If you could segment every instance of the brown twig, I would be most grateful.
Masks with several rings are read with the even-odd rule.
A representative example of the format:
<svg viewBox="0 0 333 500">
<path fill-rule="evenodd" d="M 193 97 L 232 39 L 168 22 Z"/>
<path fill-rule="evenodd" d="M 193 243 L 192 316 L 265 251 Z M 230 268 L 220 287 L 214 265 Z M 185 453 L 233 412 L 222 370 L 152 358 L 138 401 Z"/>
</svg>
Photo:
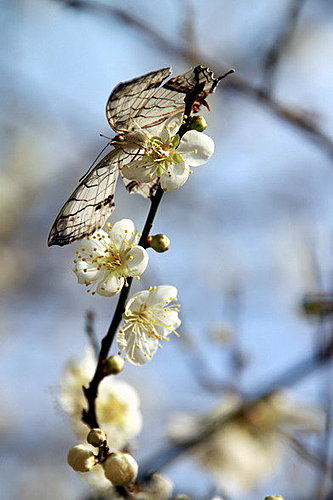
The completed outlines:
<svg viewBox="0 0 333 500">
<path fill-rule="evenodd" d="M 284 372 L 271 382 L 246 397 L 243 403 L 225 415 L 213 419 L 199 432 L 192 437 L 185 440 L 178 444 L 170 445 L 160 452 L 154 455 L 142 466 L 140 479 L 144 481 L 154 473 L 168 465 L 186 452 L 194 448 L 198 445 L 249 410 L 252 406 L 270 397 L 274 392 L 282 387 L 289 386 L 297 382 L 327 363 L 333 355 L 333 339 L 331 339 L 323 349 L 319 349 L 315 354 L 310 357 L 305 359 Z"/>
<path fill-rule="evenodd" d="M 186 61 L 191 65 L 204 64 L 215 69 L 216 73 L 223 75 L 226 70 L 226 66 L 221 66 L 220 62 L 214 59 L 208 59 L 197 51 L 193 53 L 179 43 L 175 43 L 165 37 L 149 24 L 129 12 L 117 7 L 87 0 L 55 0 L 71 7 L 92 12 L 107 18 L 114 18 L 126 25 L 136 30 L 149 40 L 149 44 L 160 49 L 164 54 L 168 54 L 174 58 L 182 59 Z M 304 134 L 328 154 L 331 159 L 333 158 L 333 141 L 312 119 L 313 112 L 311 111 L 290 108 L 268 94 L 265 86 L 255 85 L 245 78 L 236 73 L 233 78 L 227 81 L 224 87 L 240 93 L 264 106 L 285 122 Z"/>
<path fill-rule="evenodd" d="M 289 5 L 287 8 L 287 12 L 284 20 L 281 24 L 281 28 L 276 38 L 267 51 L 263 59 L 263 86 L 266 90 L 266 94 L 271 94 L 273 82 L 278 64 L 294 34 L 299 17 L 306 0 L 291 0 Z"/>
<path fill-rule="evenodd" d="M 92 428 L 99 427 L 96 411 L 96 401 L 98 394 L 98 388 L 100 383 L 107 374 L 104 371 L 104 365 L 123 315 L 127 299 L 133 279 L 128 277 L 127 282 L 127 286 L 122 288 L 112 321 L 106 334 L 102 340 L 96 368 L 94 375 L 88 387 L 83 387 L 83 391 L 88 404 L 88 408 L 82 410 L 82 421 Z M 146 249 L 147 246 L 147 238 L 150 232 L 160 203 L 164 192 L 159 184 L 156 192 L 151 199 L 151 204 L 149 212 L 138 244 Z M 186 117 L 179 129 L 178 134 L 180 138 L 188 131 L 190 124 L 192 113 L 192 108 L 194 103 L 202 89 L 203 84 L 197 81 L 192 91 L 186 94 L 184 99 L 185 103 L 184 117 Z"/>
<path fill-rule="evenodd" d="M 100 383 L 106 375 L 104 372 L 104 364 L 112 344 L 117 330 L 122 319 L 122 316 L 125 309 L 125 305 L 130 289 L 132 282 L 132 278 L 127 278 L 127 286 L 122 288 L 112 320 L 108 330 L 101 343 L 97 366 L 93 377 L 88 387 L 84 387 L 83 391 L 88 403 L 88 410 L 84 409 L 82 413 L 82 421 L 86 423 L 90 428 L 94 428 L 99 427 L 97 418 L 95 405 L 98 392 L 98 388 Z M 159 205 L 163 195 L 163 191 L 159 185 L 156 194 L 152 197 L 150 208 L 139 243 L 141 246 L 145 247 L 147 238 L 151 229 Z"/>
</svg>

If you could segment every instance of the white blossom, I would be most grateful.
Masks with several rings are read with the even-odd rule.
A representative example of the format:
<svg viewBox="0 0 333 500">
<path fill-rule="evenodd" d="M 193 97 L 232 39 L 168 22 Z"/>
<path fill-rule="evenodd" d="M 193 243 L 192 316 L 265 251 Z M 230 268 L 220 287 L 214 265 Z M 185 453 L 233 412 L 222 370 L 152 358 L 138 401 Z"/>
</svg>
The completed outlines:
<svg viewBox="0 0 333 500">
<path fill-rule="evenodd" d="M 124 381 L 109 376 L 104 378 L 100 384 L 98 396 L 96 400 L 96 409 L 97 417 L 100 427 L 107 435 L 109 447 L 115 450 L 120 450 L 127 444 L 129 440 L 137 436 L 141 429 L 142 423 L 142 418 L 139 406 L 139 399 L 137 393 L 134 388 Z M 92 350 L 88 349 L 82 361 L 70 361 L 65 370 L 60 393 L 59 400 L 62 407 L 70 417 L 72 426 L 78 437 L 83 440 L 86 439 L 89 430 L 85 424 L 81 421 L 82 409 L 87 407 L 87 402 L 83 395 L 82 386 L 87 386 L 95 371 L 96 363 Z"/>
<path fill-rule="evenodd" d="M 124 219 L 111 226 L 107 224 L 107 232 L 101 229 L 85 239 L 82 243 L 82 247 L 77 253 L 74 270 L 77 276 L 79 283 L 87 286 L 88 291 L 105 296 L 111 296 L 120 292 L 128 277 L 138 277 L 145 271 L 148 261 L 148 255 L 145 249 L 137 244 L 139 237 L 134 224 L 130 219 Z"/>
<path fill-rule="evenodd" d="M 129 361 L 137 365 L 142 365 L 151 359 L 156 352 L 162 340 L 167 341 L 169 336 L 172 332 L 178 335 L 176 331 L 181 322 L 178 316 L 179 308 L 179 304 L 169 304 L 177 299 L 177 289 L 172 286 L 157 286 L 137 293 L 130 298 L 126 305 L 124 315 L 124 323 L 117 335 L 117 340 L 119 349 L 125 351 Z"/>
<path fill-rule="evenodd" d="M 307 432 L 317 431 L 323 428 L 323 414 L 319 409 L 302 405 L 293 401 L 281 394 L 274 394 L 270 399 L 261 401 L 251 407 L 240 416 L 227 423 L 222 429 L 217 431 L 196 447 L 193 454 L 199 462 L 210 471 L 214 478 L 217 486 L 222 488 L 228 495 L 235 496 L 256 488 L 261 481 L 276 471 L 281 463 L 288 443 L 288 438 L 290 431 Z M 195 417 L 188 415 L 179 416 L 172 421 L 170 428 L 171 440 L 178 442 L 196 436 L 206 425 L 227 414 L 238 406 L 240 402 L 237 398 L 232 398 L 204 417 Z"/>
<path fill-rule="evenodd" d="M 154 179 L 160 178 L 160 184 L 163 190 L 170 190 L 179 188 L 186 182 L 191 172 L 191 167 L 195 167 L 206 163 L 214 151 L 214 143 L 212 139 L 206 135 L 195 130 L 191 130 L 185 133 L 183 137 L 179 140 L 179 136 L 175 135 L 182 123 L 182 115 L 174 116 L 161 125 L 143 132 L 146 139 L 143 144 L 144 154 L 138 159 L 131 162 L 122 169 L 122 174 L 125 178 L 145 183 L 150 182 Z"/>
</svg>

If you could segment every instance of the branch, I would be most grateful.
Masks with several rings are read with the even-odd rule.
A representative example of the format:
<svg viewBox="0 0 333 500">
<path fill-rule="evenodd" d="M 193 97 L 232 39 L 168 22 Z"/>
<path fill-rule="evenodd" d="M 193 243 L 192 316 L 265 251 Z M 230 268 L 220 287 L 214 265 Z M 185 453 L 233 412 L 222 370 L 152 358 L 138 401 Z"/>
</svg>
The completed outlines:
<svg viewBox="0 0 333 500">
<path fill-rule="evenodd" d="M 83 387 L 83 391 L 88 404 L 88 409 L 83 409 L 82 414 L 82 421 L 87 424 L 90 428 L 95 428 L 99 427 L 96 412 L 96 401 L 98 394 L 98 388 L 100 383 L 107 375 L 104 371 L 104 365 L 118 328 L 125 310 L 125 306 L 133 279 L 128 277 L 127 282 L 127 286 L 122 288 L 112 321 L 106 335 L 102 340 L 96 368 L 94 375 L 88 387 Z M 151 198 L 151 205 L 138 245 L 147 248 L 147 238 L 151 229 L 161 200 L 164 192 L 159 183 L 156 192 Z M 189 129 L 192 116 L 191 115 L 193 105 L 201 89 L 201 84 L 197 81 L 192 91 L 186 94 L 184 100 L 185 104 L 184 117 L 186 117 L 178 131 L 178 136 L 181 138 Z"/>
<path fill-rule="evenodd" d="M 280 32 L 273 43 L 269 48 L 264 58 L 263 65 L 263 85 L 266 89 L 266 93 L 270 94 L 272 89 L 273 81 L 278 64 L 286 48 L 290 42 L 294 34 L 299 16 L 306 0 L 292 0 L 288 8 L 285 20 L 282 24 Z"/>
<path fill-rule="evenodd" d="M 101 343 L 101 348 L 99 353 L 97 366 L 93 377 L 88 387 L 84 387 L 83 391 L 88 403 L 88 409 L 82 411 L 82 421 L 92 428 L 99 427 L 96 414 L 96 409 L 95 404 L 98 393 L 98 388 L 100 383 L 106 375 L 104 372 L 104 363 L 107 357 L 124 312 L 127 299 L 133 279 L 134 278 L 127 278 L 127 285 L 122 288 L 114 314 L 114 315 L 108 330 Z M 164 192 L 159 185 L 156 193 L 151 199 L 151 204 L 150 208 L 139 243 L 140 246 L 147 247 L 147 237 L 152 227 L 156 213 Z"/>
<path fill-rule="evenodd" d="M 323 366 L 330 360 L 333 355 L 333 339 L 328 342 L 324 348 L 319 350 L 314 354 L 287 370 L 275 379 L 264 386 L 260 389 L 247 396 L 244 401 L 240 405 L 230 412 L 214 419 L 196 435 L 178 444 L 168 446 L 163 450 L 152 456 L 142 468 L 142 472 L 139 480 L 144 481 L 148 478 L 155 472 L 165 467 L 175 460 L 181 455 L 190 450 L 214 434 L 249 410 L 252 406 L 265 399 L 269 398 L 274 392 L 282 387 L 292 385 L 315 371 L 319 367 Z"/>
<path fill-rule="evenodd" d="M 54 0 L 73 8 L 89 11 L 106 18 L 114 18 L 137 31 L 147 38 L 149 44 L 160 49 L 163 53 L 186 61 L 191 65 L 204 64 L 215 69 L 216 73 L 221 75 L 225 73 L 227 68 L 214 59 L 208 59 L 198 51 L 194 54 L 188 50 L 187 46 L 182 47 L 180 43 L 174 43 L 162 35 L 149 24 L 132 14 L 123 10 L 123 9 L 89 0 Z M 232 79 L 227 80 L 222 88 L 228 88 L 238 92 L 266 107 L 278 117 L 308 137 L 333 159 L 333 140 L 327 135 L 319 127 L 311 118 L 312 112 L 308 110 L 291 109 L 268 94 L 266 86 L 254 85 L 248 80 L 238 75 L 234 75 Z"/>
</svg>

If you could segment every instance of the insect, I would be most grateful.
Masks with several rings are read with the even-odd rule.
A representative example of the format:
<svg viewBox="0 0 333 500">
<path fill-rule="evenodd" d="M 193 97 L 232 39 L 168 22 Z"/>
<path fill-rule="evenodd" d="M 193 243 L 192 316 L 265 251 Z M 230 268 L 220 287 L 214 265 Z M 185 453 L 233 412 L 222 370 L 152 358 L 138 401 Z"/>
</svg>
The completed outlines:
<svg viewBox="0 0 333 500">
<path fill-rule="evenodd" d="M 162 85 L 163 81 L 171 74 L 171 67 L 163 68 L 149 73 L 137 78 L 119 84 L 112 92 L 107 102 L 106 109 L 106 114 L 108 122 L 117 135 L 110 142 L 113 148 L 95 167 L 87 172 L 60 211 L 51 229 L 48 240 L 48 245 L 58 245 L 62 246 L 88 236 L 104 225 L 114 208 L 114 194 L 118 177 L 122 167 L 144 154 L 142 139 L 142 131 L 163 123 L 170 117 L 179 113 L 183 113 L 195 103 L 197 112 L 201 104 L 205 104 L 205 97 L 214 91 L 221 78 L 215 78 L 213 72 L 208 68 L 200 65 L 182 74 L 169 79 Z M 144 184 L 123 179 L 127 189 L 131 192 L 137 192 L 146 197 L 150 197 L 155 193 L 157 179 L 150 183 Z"/>
</svg>

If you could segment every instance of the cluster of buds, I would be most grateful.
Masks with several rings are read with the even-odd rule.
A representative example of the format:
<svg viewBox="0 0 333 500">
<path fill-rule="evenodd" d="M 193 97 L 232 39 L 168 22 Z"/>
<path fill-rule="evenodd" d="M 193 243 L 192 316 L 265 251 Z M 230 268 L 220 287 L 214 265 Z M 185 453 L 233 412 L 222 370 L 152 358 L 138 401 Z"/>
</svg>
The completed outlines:
<svg viewBox="0 0 333 500">
<path fill-rule="evenodd" d="M 87 438 L 87 442 L 92 446 L 99 449 L 97 455 L 83 443 L 75 446 L 69 450 L 67 458 L 68 463 L 76 472 L 88 472 L 92 470 L 95 465 L 100 464 L 103 468 L 105 477 L 111 482 L 113 486 L 126 486 L 134 482 L 137 476 L 138 470 L 138 465 L 134 458 L 129 453 L 117 452 L 110 452 L 107 443 L 107 437 L 105 433 L 102 429 L 96 428 L 89 431 Z"/>
</svg>

